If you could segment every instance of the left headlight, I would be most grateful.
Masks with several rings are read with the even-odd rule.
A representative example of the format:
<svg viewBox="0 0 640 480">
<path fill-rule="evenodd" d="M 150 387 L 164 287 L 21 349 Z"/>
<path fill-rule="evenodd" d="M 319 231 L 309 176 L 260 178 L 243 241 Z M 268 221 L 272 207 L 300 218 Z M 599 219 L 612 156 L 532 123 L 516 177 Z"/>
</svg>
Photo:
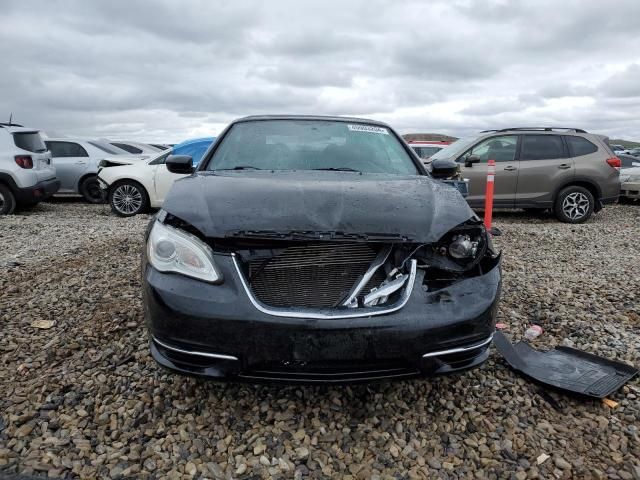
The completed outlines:
<svg viewBox="0 0 640 480">
<path fill-rule="evenodd" d="M 213 257 L 213 253 L 210 247 L 195 236 L 156 221 L 153 226 L 147 242 L 147 251 L 149 261 L 154 268 L 162 272 L 171 272 L 213 283 L 218 283 L 222 281 L 222 274 L 216 266 Z"/>
</svg>

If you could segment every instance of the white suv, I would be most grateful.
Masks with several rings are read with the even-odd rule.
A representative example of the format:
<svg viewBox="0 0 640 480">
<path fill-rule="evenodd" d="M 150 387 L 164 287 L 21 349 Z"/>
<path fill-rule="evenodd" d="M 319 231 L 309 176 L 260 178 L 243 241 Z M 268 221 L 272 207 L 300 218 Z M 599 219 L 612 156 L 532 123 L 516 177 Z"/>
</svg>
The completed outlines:
<svg viewBox="0 0 640 480">
<path fill-rule="evenodd" d="M 0 123 L 0 215 L 12 213 L 16 207 L 33 205 L 48 198 L 58 190 L 60 183 L 56 177 L 56 171 L 51 162 L 51 156 L 40 135 L 39 131 L 11 123 Z"/>
</svg>

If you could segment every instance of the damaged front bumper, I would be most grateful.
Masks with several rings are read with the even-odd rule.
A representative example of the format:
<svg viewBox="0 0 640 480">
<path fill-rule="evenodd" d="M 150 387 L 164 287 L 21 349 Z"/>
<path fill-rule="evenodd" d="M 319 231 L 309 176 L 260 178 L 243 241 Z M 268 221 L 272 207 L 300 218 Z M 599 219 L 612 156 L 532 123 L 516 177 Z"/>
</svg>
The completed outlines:
<svg viewBox="0 0 640 480">
<path fill-rule="evenodd" d="M 494 328 L 501 281 L 500 260 L 497 255 L 483 273 L 433 290 L 423 288 L 425 271 L 413 268 L 404 296 L 393 306 L 331 310 L 311 315 L 286 309 L 278 312 L 263 306 L 253 298 L 239 271 L 234 255 L 216 255 L 216 263 L 226 280 L 220 285 L 207 284 L 181 275 L 161 273 L 143 260 L 144 300 L 152 356 L 160 365 L 182 373 L 218 379 L 299 383 L 334 383 L 368 381 L 450 373 L 474 367 L 486 360 Z"/>
</svg>

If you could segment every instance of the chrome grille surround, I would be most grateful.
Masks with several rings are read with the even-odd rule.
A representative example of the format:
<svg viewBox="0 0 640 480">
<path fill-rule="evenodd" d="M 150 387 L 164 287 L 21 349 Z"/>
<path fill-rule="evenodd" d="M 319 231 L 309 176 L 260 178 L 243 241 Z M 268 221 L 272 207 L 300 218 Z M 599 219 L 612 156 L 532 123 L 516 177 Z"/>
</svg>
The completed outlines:
<svg viewBox="0 0 640 480">
<path fill-rule="evenodd" d="M 253 294 L 243 271 L 243 268 L 237 254 L 231 253 L 235 268 L 241 283 L 248 298 L 254 307 L 261 312 L 272 316 L 302 319 L 320 319 L 325 320 L 370 317 L 394 312 L 404 307 L 408 301 L 413 291 L 417 273 L 417 260 L 414 259 L 410 260 L 409 269 L 409 279 L 399 298 L 396 302 L 382 306 L 378 306 L 363 308 L 349 308 L 345 307 L 341 308 L 318 309 L 308 308 L 286 308 L 270 307 L 261 303 Z"/>
</svg>

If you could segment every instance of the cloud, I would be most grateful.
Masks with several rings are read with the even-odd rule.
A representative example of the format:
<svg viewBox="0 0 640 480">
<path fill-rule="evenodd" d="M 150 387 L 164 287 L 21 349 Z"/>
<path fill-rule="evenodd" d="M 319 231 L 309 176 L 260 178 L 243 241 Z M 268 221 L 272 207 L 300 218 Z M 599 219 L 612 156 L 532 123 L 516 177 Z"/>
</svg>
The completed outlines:
<svg viewBox="0 0 640 480">
<path fill-rule="evenodd" d="M 500 98 L 487 101 L 482 101 L 474 104 L 461 110 L 460 113 L 464 115 L 481 116 L 485 116 L 509 112 L 521 112 L 531 107 L 538 107 L 544 105 L 544 101 L 540 96 L 533 94 L 521 94 L 517 97 L 509 98 Z"/>
<path fill-rule="evenodd" d="M 584 85 L 576 85 L 559 83 L 557 84 L 550 84 L 543 87 L 538 91 L 538 95 L 543 98 L 547 98 L 578 97 L 589 97 L 596 94 L 596 88 Z"/>
<path fill-rule="evenodd" d="M 13 111 L 15 120 L 36 127 L 69 134 L 173 142 L 197 135 L 217 134 L 231 119 L 249 114 L 286 113 L 357 115 L 389 121 L 401 131 L 440 131 L 458 136 L 480 129 L 517 125 L 558 124 L 583 127 L 618 137 L 640 137 L 640 52 L 634 47 L 640 43 L 636 20 L 640 14 L 640 2 L 633 0 L 614 1 L 605 15 L 600 2 L 568 0 L 561 4 L 547 0 L 537 2 L 460 0 L 453 1 L 313 0 L 301 3 L 293 0 L 220 2 L 197 0 L 177 3 L 167 0 L 88 2 L 79 0 L 26 2 L 7 0 L 0 11 L 0 53 L 3 59 L 3 74 L 0 78 L 0 119 Z"/>
<path fill-rule="evenodd" d="M 602 83 L 599 90 L 601 95 L 611 97 L 617 98 L 640 97 L 640 64 L 635 63 L 628 66 L 624 71 L 614 74 Z"/>
</svg>

